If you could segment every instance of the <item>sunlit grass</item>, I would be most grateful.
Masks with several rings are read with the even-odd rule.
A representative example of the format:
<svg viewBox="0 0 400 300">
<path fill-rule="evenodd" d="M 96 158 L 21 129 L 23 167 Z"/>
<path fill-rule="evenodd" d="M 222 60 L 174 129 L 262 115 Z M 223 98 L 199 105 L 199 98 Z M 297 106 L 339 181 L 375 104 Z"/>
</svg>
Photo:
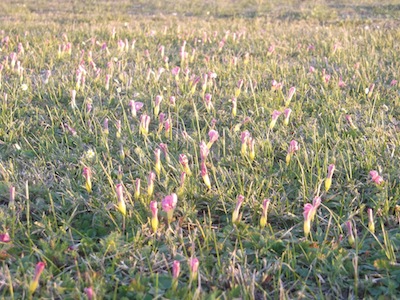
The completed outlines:
<svg viewBox="0 0 400 300">
<path fill-rule="evenodd" d="M 1 3 L 0 54 L 0 185 L 1 293 L 4 298 L 57 298 L 126 299 L 263 298 L 397 298 L 400 281 L 398 250 L 400 246 L 399 161 L 399 61 L 399 33 L 396 26 L 396 6 L 392 3 L 364 3 L 287 2 L 283 5 L 270 5 L 261 1 L 236 1 L 230 7 L 218 2 L 193 1 L 120 3 L 79 1 L 68 7 L 57 1 L 27 2 L 17 4 Z"/>
</svg>

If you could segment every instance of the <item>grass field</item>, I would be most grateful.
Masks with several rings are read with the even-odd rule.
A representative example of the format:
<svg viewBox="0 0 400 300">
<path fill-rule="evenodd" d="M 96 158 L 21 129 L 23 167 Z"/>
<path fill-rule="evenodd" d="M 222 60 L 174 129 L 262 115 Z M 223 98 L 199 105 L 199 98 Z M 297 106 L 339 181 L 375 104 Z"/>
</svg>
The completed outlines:
<svg viewBox="0 0 400 300">
<path fill-rule="evenodd" d="M 400 119 L 400 5 L 395 1 L 244 1 L 183 1 L 5 0 L 0 3 L 0 293 L 3 299 L 400 299 Z"/>
</svg>

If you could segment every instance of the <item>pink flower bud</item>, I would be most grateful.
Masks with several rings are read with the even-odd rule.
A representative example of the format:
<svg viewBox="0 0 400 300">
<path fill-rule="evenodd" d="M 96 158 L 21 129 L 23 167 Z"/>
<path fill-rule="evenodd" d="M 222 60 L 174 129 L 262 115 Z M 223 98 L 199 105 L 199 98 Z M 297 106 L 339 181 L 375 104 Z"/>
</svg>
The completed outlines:
<svg viewBox="0 0 400 300">
<path fill-rule="evenodd" d="M 199 265 L 199 261 L 196 257 L 189 259 L 189 266 L 191 275 L 191 279 L 194 280 L 196 279 L 198 272 Z"/>
<path fill-rule="evenodd" d="M 239 195 L 237 198 L 237 201 L 235 209 L 232 214 L 232 222 L 235 223 L 239 222 L 239 212 L 242 204 L 244 200 L 244 196 L 243 195 Z"/>
<path fill-rule="evenodd" d="M 172 274 L 174 279 L 178 279 L 180 272 L 180 262 L 176 260 L 175 259 L 173 263 Z"/>
<path fill-rule="evenodd" d="M 293 154 L 297 151 L 299 150 L 299 145 L 297 141 L 293 140 L 290 143 L 288 150 L 288 153 Z"/>
<path fill-rule="evenodd" d="M 123 193 L 123 185 L 121 184 L 117 184 L 116 187 L 116 191 L 118 203 L 117 209 L 121 212 L 121 214 L 125 216 L 126 214 L 126 207 L 124 198 Z"/>
<path fill-rule="evenodd" d="M 271 116 L 271 121 L 268 128 L 273 129 L 276 124 L 278 118 L 281 114 L 281 112 L 276 110 L 274 110 Z"/>
<path fill-rule="evenodd" d="M 157 201 L 151 201 L 150 204 L 150 208 L 152 213 L 152 217 L 155 218 L 157 218 L 157 214 L 158 210 L 157 205 Z"/>
<path fill-rule="evenodd" d="M 290 108 L 286 108 L 284 111 L 285 121 L 284 119 L 284 124 L 287 126 L 289 124 L 289 120 L 292 110 Z"/>
<path fill-rule="evenodd" d="M 210 147 L 214 144 L 213 143 L 217 141 L 219 137 L 219 133 L 215 130 L 210 130 L 208 134 L 209 138 L 209 141 L 207 145 L 208 148 L 212 148 Z"/>
<path fill-rule="evenodd" d="M 207 157 L 209 153 L 209 149 L 206 144 L 205 142 L 201 142 L 200 145 L 200 155 L 201 161 L 206 161 Z"/>
<path fill-rule="evenodd" d="M 38 281 L 46 265 L 45 262 L 38 262 L 35 268 L 34 279 L 34 281 Z"/>
<path fill-rule="evenodd" d="M 205 106 L 207 110 L 208 111 L 213 108 L 212 99 L 212 95 L 208 93 L 207 93 L 204 98 L 205 104 Z"/>
<path fill-rule="evenodd" d="M 286 106 L 287 104 L 288 106 L 291 101 L 296 91 L 296 88 L 295 87 L 291 87 L 289 90 L 287 97 L 287 100 L 285 102 Z"/>
<path fill-rule="evenodd" d="M 152 195 L 154 191 L 154 183 L 156 176 L 157 175 L 153 172 L 149 172 L 151 173 L 149 174 L 147 179 L 148 185 L 148 195 L 151 196 L 152 196 Z"/>
<path fill-rule="evenodd" d="M 184 172 L 182 172 L 180 176 L 180 187 L 183 188 L 184 186 L 185 181 L 186 177 L 186 173 Z"/>
<path fill-rule="evenodd" d="M 328 172 L 327 177 L 332 179 L 333 174 L 335 170 L 335 166 L 334 164 L 330 164 L 328 167 Z"/>
<path fill-rule="evenodd" d="M 143 114 L 140 119 L 140 131 L 142 135 L 147 135 L 149 132 L 150 116 Z"/>
<path fill-rule="evenodd" d="M 136 178 L 135 183 L 135 188 L 134 195 L 135 199 L 138 199 L 140 197 L 141 191 L 140 192 L 141 186 L 141 182 L 140 178 Z"/>
<path fill-rule="evenodd" d="M 3 243 L 8 243 L 12 240 L 11 239 L 8 233 L 3 233 L 5 234 L 0 234 L 0 242 Z"/>
<path fill-rule="evenodd" d="M 89 300 L 93 300 L 94 298 L 94 292 L 92 287 L 88 287 L 84 289 L 84 293 L 85 292 L 88 299 Z"/>
</svg>

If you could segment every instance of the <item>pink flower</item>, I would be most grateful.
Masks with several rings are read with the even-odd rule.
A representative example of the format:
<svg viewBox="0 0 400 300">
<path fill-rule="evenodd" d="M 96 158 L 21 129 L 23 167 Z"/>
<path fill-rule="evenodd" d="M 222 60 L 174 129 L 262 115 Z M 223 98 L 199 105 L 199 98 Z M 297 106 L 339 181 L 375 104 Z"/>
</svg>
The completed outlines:
<svg viewBox="0 0 400 300">
<path fill-rule="evenodd" d="M 177 205 L 177 196 L 174 192 L 173 194 L 166 196 L 162 201 L 162 208 L 167 214 L 167 218 L 168 224 L 171 223 L 171 222 L 173 218 L 173 213 Z"/>
<path fill-rule="evenodd" d="M 143 114 L 140 119 L 140 124 L 139 129 L 142 135 L 147 135 L 149 131 L 150 117 L 149 115 Z"/>
<path fill-rule="evenodd" d="M 372 180 L 375 184 L 380 185 L 385 182 L 384 181 L 382 177 L 381 177 L 377 171 L 373 170 L 372 169 L 369 173 L 370 176 Z"/>
<path fill-rule="evenodd" d="M 249 139 L 251 135 L 249 131 L 245 130 L 247 131 L 243 131 L 241 134 L 241 140 L 242 144 L 246 143 L 247 144 L 248 137 Z"/>
<path fill-rule="evenodd" d="M 88 299 L 89 300 L 95 299 L 94 298 L 94 292 L 92 287 L 88 287 L 84 289 L 84 293 L 85 292 Z"/>
<path fill-rule="evenodd" d="M 196 257 L 189 259 L 189 266 L 191 275 L 191 279 L 194 280 L 196 279 L 198 272 L 199 265 L 199 261 Z"/>
<path fill-rule="evenodd" d="M 137 199 L 139 198 L 141 193 L 140 188 L 141 190 L 140 186 L 141 188 L 141 182 L 140 178 L 136 178 L 135 183 L 135 185 L 134 198 Z"/>
<path fill-rule="evenodd" d="M 117 208 L 121 213 L 124 217 L 126 214 L 126 207 L 124 198 L 123 193 L 123 185 L 121 184 L 117 184 L 116 187 L 116 191 L 118 202 Z"/>
<path fill-rule="evenodd" d="M 173 68 L 171 71 L 172 75 L 176 76 L 175 77 L 176 79 L 178 75 L 179 77 L 179 73 L 181 70 L 181 68 L 177 67 Z"/>
<path fill-rule="evenodd" d="M 210 130 L 208 134 L 209 138 L 209 141 L 207 145 L 208 148 L 212 148 L 210 147 L 214 144 L 213 143 L 217 141 L 219 137 L 219 133 L 215 130 Z"/>
<path fill-rule="evenodd" d="M 332 75 L 326 74 L 324 76 L 324 80 L 326 84 L 329 83 L 331 76 Z"/>
<path fill-rule="evenodd" d="M 105 88 L 108 92 L 110 86 L 110 82 L 111 76 L 110 74 L 106 74 Z"/>
<path fill-rule="evenodd" d="M 237 201 L 235 209 L 232 214 L 232 222 L 235 223 L 239 222 L 239 212 L 242 204 L 244 200 L 244 196 L 243 195 L 239 195 L 237 198 Z"/>
<path fill-rule="evenodd" d="M 38 262 L 35 268 L 34 277 L 30 284 L 29 289 L 30 294 L 32 295 L 35 291 L 37 288 L 39 284 L 39 281 L 41 274 L 43 271 L 46 265 L 44 262 Z"/>
<path fill-rule="evenodd" d="M 332 178 L 333 174 L 335 170 L 335 166 L 334 164 L 330 164 L 328 167 L 328 172 L 327 176 L 328 178 Z"/>
<path fill-rule="evenodd" d="M 309 73 L 314 73 L 315 72 L 315 68 L 312 66 L 310 66 L 309 69 Z"/>
<path fill-rule="evenodd" d="M 287 126 L 289 123 L 289 119 L 292 112 L 292 110 L 290 108 L 286 108 L 284 111 L 285 121 L 284 119 L 284 124 Z"/>
<path fill-rule="evenodd" d="M 374 221 L 373 210 L 370 208 L 367 209 L 368 217 L 368 227 L 373 234 L 375 231 L 375 226 Z"/>
<path fill-rule="evenodd" d="M 164 211 L 168 213 L 170 211 L 175 209 L 177 205 L 177 196 L 174 192 L 173 194 L 166 196 L 162 201 L 162 207 Z"/>
<path fill-rule="evenodd" d="M 175 96 L 171 96 L 169 100 L 170 101 L 170 105 L 173 106 L 175 106 L 176 102 L 176 97 Z"/>
<path fill-rule="evenodd" d="M 154 183 L 156 176 L 157 175 L 153 172 L 150 172 L 147 179 L 148 183 L 148 195 L 151 196 L 152 196 L 152 195 L 154 191 Z"/>
<path fill-rule="evenodd" d="M 299 150 L 299 146 L 297 141 L 293 140 L 290 143 L 289 147 L 288 152 L 293 154 L 294 153 Z"/>
<path fill-rule="evenodd" d="M 211 184 L 210 179 L 209 177 L 207 168 L 205 162 L 202 162 L 201 165 L 201 175 L 205 184 L 209 190 L 210 188 L 211 190 Z"/>
<path fill-rule="evenodd" d="M 260 227 L 263 228 L 265 227 L 267 223 L 268 213 L 268 208 L 270 204 L 270 199 L 265 199 L 263 200 L 262 209 L 262 214 L 260 220 Z"/>
<path fill-rule="evenodd" d="M 241 133 L 241 153 L 242 155 L 246 155 L 247 151 L 247 147 L 248 141 L 249 140 L 251 136 L 250 132 L 246 130 Z"/>
<path fill-rule="evenodd" d="M 176 260 L 175 259 L 173 263 L 172 274 L 174 279 L 178 279 L 180 272 L 180 262 Z"/>
<path fill-rule="evenodd" d="M 345 117 L 348 123 L 352 129 L 355 129 L 356 127 L 353 122 L 352 117 L 351 115 L 346 115 Z"/>
<path fill-rule="evenodd" d="M 212 109 L 213 108 L 212 99 L 212 95 L 208 93 L 206 94 L 205 95 L 204 100 L 205 102 L 205 106 L 207 110 L 208 111 Z"/>
<path fill-rule="evenodd" d="M 306 204 L 305 204 L 303 213 L 304 221 L 304 233 L 306 237 L 309 235 L 311 228 L 311 222 L 313 215 L 314 207 L 312 204 L 308 203 Z"/>
<path fill-rule="evenodd" d="M 294 86 L 290 88 L 287 96 L 287 100 L 285 102 L 286 107 L 291 101 L 296 91 L 296 89 Z"/>
<path fill-rule="evenodd" d="M 88 192 L 90 193 L 92 189 L 92 184 L 91 180 L 92 172 L 90 167 L 84 167 L 83 172 L 83 176 L 85 177 L 86 181 L 86 182 L 85 186 Z"/>
<path fill-rule="evenodd" d="M 186 177 L 186 173 L 185 172 L 181 172 L 180 179 L 180 187 L 183 188 L 184 186 L 185 181 Z"/>
<path fill-rule="evenodd" d="M 158 228 L 158 215 L 157 217 L 158 211 L 158 205 L 156 201 L 151 201 L 150 204 L 150 209 L 152 214 L 151 223 L 152 228 L 153 232 L 156 232 Z"/>
<path fill-rule="evenodd" d="M 275 80 L 274 79 L 271 83 L 272 85 L 272 90 L 281 90 L 283 86 L 283 84 L 281 81 L 280 83 Z"/>
<path fill-rule="evenodd" d="M 342 80 L 342 77 L 339 78 L 338 86 L 341 88 L 342 88 L 346 87 L 346 83 Z"/>
<path fill-rule="evenodd" d="M 136 117 L 137 116 L 137 112 L 142 108 L 144 104 L 141 102 L 135 102 L 134 100 L 130 100 L 129 105 L 131 112 L 132 117 Z"/>
<path fill-rule="evenodd" d="M 348 240 L 351 247 L 352 245 L 352 248 L 355 244 L 355 238 L 353 229 L 353 225 L 351 221 L 347 221 L 346 224 L 346 225 L 348 232 Z"/>
<path fill-rule="evenodd" d="M 201 142 L 200 145 L 200 155 L 201 161 L 206 161 L 207 157 L 209 153 L 209 149 L 206 144 L 205 142 Z"/>
<path fill-rule="evenodd" d="M 390 83 L 391 86 L 393 86 L 397 85 L 398 81 L 395 79 L 393 79 Z"/>
<path fill-rule="evenodd" d="M 272 129 L 275 127 L 278 117 L 281 115 L 281 112 L 276 110 L 274 110 L 271 116 L 271 121 L 269 125 L 269 128 Z"/>
<path fill-rule="evenodd" d="M 8 243 L 12 240 L 11 239 L 8 233 L 3 233 L 5 234 L 0 234 L 0 242 L 4 243 Z"/>
</svg>

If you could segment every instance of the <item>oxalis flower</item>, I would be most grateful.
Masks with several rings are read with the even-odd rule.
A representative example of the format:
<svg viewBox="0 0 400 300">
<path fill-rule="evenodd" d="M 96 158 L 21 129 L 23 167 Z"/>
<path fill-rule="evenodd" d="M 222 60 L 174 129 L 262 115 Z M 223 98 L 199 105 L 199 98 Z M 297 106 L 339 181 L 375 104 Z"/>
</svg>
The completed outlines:
<svg viewBox="0 0 400 300">
<path fill-rule="evenodd" d="M 201 165 L 201 175 L 205 184 L 209 190 L 210 188 L 211 190 L 211 184 L 210 179 L 209 177 L 207 168 L 205 162 L 202 162 Z"/>
<path fill-rule="evenodd" d="M 187 156 L 184 154 L 180 154 L 179 157 L 179 161 L 182 166 L 185 173 L 189 176 L 191 176 L 192 173 L 189 167 L 189 162 Z"/>
<path fill-rule="evenodd" d="M 375 184 L 380 185 L 384 183 L 384 180 L 383 179 L 376 170 L 371 170 L 369 173 L 370 176 L 372 180 Z"/>
<path fill-rule="evenodd" d="M 192 257 L 194 258 L 189 259 L 189 267 L 191 275 L 191 280 L 196 280 L 198 275 L 199 261 L 196 257 Z"/>
<path fill-rule="evenodd" d="M 288 126 L 289 124 L 289 120 L 292 110 L 290 108 L 286 108 L 284 111 L 284 115 L 285 117 L 284 121 L 284 125 Z"/>
<path fill-rule="evenodd" d="M 292 155 L 294 155 L 296 151 L 298 151 L 300 147 L 299 146 L 298 142 L 294 140 L 293 139 L 290 143 L 288 150 L 287 156 L 286 157 L 286 161 L 287 165 L 289 164 L 291 159 Z"/>
<path fill-rule="evenodd" d="M 269 128 L 272 129 L 275 127 L 278 117 L 281 115 L 281 112 L 276 110 L 274 110 L 271 116 L 271 121 L 269 125 Z"/>
<path fill-rule="evenodd" d="M 241 133 L 241 153 L 243 156 L 247 154 L 247 149 L 248 141 L 251 136 L 250 132 L 246 130 Z"/>
<path fill-rule="evenodd" d="M 174 192 L 173 194 L 166 196 L 162 201 L 162 208 L 165 213 L 166 211 L 167 217 L 168 224 L 169 222 L 170 224 L 173 218 L 173 213 L 177 205 L 177 196 Z"/>
<path fill-rule="evenodd" d="M 31 282 L 29 287 L 29 291 L 31 295 L 35 292 L 39 284 L 39 281 L 41 274 L 43 271 L 46 265 L 44 262 L 40 262 L 36 265 L 33 279 Z"/>
<path fill-rule="evenodd" d="M 242 204 L 244 200 L 245 199 L 243 195 L 239 195 L 237 198 L 237 201 L 235 209 L 232 214 L 232 223 L 238 223 L 240 220 L 239 216 L 240 218 L 239 212 Z"/>
<path fill-rule="evenodd" d="M 84 167 L 83 172 L 83 176 L 85 177 L 86 181 L 85 186 L 88 193 L 91 193 L 92 189 L 92 183 L 91 179 L 92 175 L 91 168 L 89 167 Z"/>
<path fill-rule="evenodd" d="M 180 273 L 180 262 L 178 260 L 174 260 L 172 268 L 172 278 L 173 276 L 172 289 L 175 291 L 178 285 L 178 280 Z"/>
<path fill-rule="evenodd" d="M 219 133 L 215 130 L 210 130 L 208 134 L 209 138 L 209 143 L 208 141 L 207 147 L 210 149 L 213 144 L 213 143 L 217 141 L 219 137 Z"/>
<path fill-rule="evenodd" d="M 313 203 L 311 204 L 309 203 L 305 204 L 303 213 L 304 219 L 304 233 L 306 238 L 307 238 L 310 232 L 311 226 L 311 222 L 314 220 L 317 210 L 321 203 L 321 198 L 317 196 L 313 199 Z"/>
<path fill-rule="evenodd" d="M 325 188 L 326 192 L 330 189 L 332 182 L 332 177 L 335 169 L 335 165 L 334 164 L 330 164 L 328 167 L 328 172 L 327 177 L 325 181 Z"/>
<path fill-rule="evenodd" d="M 375 233 L 375 226 L 374 221 L 373 210 L 370 208 L 367 209 L 368 217 L 368 226 L 369 230 L 373 233 Z"/>
<path fill-rule="evenodd" d="M 124 216 L 126 216 L 126 206 L 123 194 L 123 185 L 121 184 L 117 184 L 116 187 L 116 191 L 118 202 L 117 208 L 121 213 Z"/>
<path fill-rule="evenodd" d="M 157 231 L 159 223 L 158 218 L 158 205 L 156 201 L 151 201 L 150 204 L 150 209 L 152 214 L 151 223 L 152 229 L 154 233 Z"/>
<path fill-rule="evenodd" d="M 270 199 L 265 199 L 263 200 L 262 209 L 262 215 L 260 219 L 260 227 L 263 228 L 266 226 L 267 222 L 268 206 L 269 208 L 270 203 Z"/>
<path fill-rule="evenodd" d="M 151 196 L 153 195 L 154 189 L 154 183 L 156 176 L 157 175 L 153 172 L 149 172 L 151 173 L 149 174 L 147 179 L 148 181 L 148 190 L 147 188 L 148 196 L 152 197 Z"/>
<path fill-rule="evenodd" d="M 350 246 L 353 247 L 355 246 L 355 238 L 353 229 L 353 225 L 351 221 L 347 221 L 346 224 L 346 225 L 348 232 L 348 241 Z"/>
</svg>

